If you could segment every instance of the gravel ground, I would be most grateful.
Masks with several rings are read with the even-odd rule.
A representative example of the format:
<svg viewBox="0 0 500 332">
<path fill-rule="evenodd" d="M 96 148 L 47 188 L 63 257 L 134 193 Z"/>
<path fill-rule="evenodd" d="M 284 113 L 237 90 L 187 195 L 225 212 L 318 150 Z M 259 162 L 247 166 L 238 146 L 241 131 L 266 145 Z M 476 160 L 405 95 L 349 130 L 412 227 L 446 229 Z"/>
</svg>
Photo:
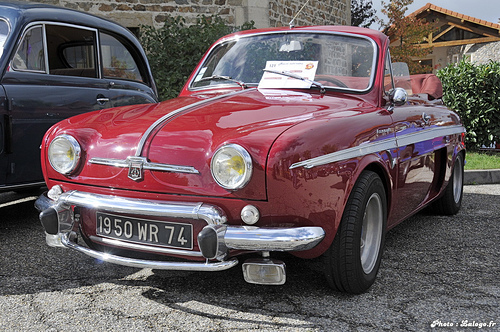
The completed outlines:
<svg viewBox="0 0 500 332">
<path fill-rule="evenodd" d="M 43 232 L 33 206 L 33 197 L 9 193 L 0 193 L 0 331 L 9 331 L 290 331 L 447 331 L 500 330 L 499 234 L 500 228 L 500 185 L 466 186 L 462 211 L 455 217 L 443 217 L 420 213 L 387 233 L 385 252 L 377 281 L 367 293 L 355 296 L 340 294 L 329 290 L 320 270 L 321 260 L 307 261 L 285 255 L 281 257 L 287 264 L 287 283 L 282 286 L 265 286 L 251 285 L 244 282 L 240 267 L 216 273 L 152 271 L 99 263 L 92 259 L 70 250 L 46 246 Z"/>
</svg>

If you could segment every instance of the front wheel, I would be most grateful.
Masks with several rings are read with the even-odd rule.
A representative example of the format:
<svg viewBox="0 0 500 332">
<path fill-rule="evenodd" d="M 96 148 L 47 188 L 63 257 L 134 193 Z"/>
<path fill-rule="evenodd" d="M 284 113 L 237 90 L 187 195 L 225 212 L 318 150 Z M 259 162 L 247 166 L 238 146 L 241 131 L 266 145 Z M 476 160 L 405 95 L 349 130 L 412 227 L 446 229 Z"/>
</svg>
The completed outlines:
<svg viewBox="0 0 500 332">
<path fill-rule="evenodd" d="M 385 235 L 387 215 L 387 200 L 384 186 L 379 176 L 371 171 L 364 171 L 360 176 L 350 195 L 337 233 L 331 246 L 324 255 L 325 262 L 324 266 L 326 279 L 333 289 L 343 292 L 358 294 L 365 292 L 374 283 L 379 269 Z"/>
</svg>

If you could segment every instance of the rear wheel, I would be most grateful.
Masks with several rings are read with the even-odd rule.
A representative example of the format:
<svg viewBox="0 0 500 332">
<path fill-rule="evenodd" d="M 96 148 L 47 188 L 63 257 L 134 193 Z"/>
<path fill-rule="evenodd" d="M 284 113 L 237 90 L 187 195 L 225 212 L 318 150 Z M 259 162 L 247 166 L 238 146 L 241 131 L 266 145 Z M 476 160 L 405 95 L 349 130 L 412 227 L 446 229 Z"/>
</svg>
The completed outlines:
<svg viewBox="0 0 500 332">
<path fill-rule="evenodd" d="M 364 171 L 357 181 L 349 198 L 335 238 L 331 246 L 324 255 L 325 262 L 324 266 L 326 279 L 331 287 L 338 291 L 356 294 L 362 293 L 369 289 L 374 282 L 379 269 L 385 235 L 387 212 L 387 200 L 384 186 L 380 178 L 376 173 L 369 171 Z"/>
<path fill-rule="evenodd" d="M 463 194 L 464 165 L 463 154 L 458 154 L 454 164 L 452 174 L 449 181 L 447 186 L 442 196 L 436 201 L 432 205 L 432 210 L 436 213 L 443 215 L 452 215 L 456 214 L 460 210 Z"/>
</svg>

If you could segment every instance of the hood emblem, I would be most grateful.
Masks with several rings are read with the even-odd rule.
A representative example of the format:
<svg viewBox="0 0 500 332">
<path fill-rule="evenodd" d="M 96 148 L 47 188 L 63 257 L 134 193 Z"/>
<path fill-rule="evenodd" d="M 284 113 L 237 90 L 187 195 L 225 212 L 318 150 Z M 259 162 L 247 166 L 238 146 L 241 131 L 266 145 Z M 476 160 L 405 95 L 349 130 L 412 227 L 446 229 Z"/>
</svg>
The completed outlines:
<svg viewBox="0 0 500 332">
<path fill-rule="evenodd" d="M 144 158 L 140 157 L 128 157 L 127 160 L 129 164 L 128 177 L 129 178 L 135 181 L 138 181 L 143 180 L 143 172 Z"/>
</svg>

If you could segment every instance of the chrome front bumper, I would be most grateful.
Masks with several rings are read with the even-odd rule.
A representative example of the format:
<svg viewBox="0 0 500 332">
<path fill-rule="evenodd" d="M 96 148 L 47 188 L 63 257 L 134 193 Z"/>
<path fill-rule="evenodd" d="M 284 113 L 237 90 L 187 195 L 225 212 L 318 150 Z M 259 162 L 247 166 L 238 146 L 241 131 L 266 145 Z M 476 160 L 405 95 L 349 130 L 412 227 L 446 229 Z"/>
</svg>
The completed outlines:
<svg viewBox="0 0 500 332">
<path fill-rule="evenodd" d="M 263 252 L 278 251 L 301 251 L 313 248 L 322 240 L 325 234 L 321 227 L 273 228 L 263 228 L 251 226 L 232 226 L 226 224 L 227 218 L 224 212 L 216 206 L 203 203 L 153 201 L 93 194 L 79 191 L 71 191 L 64 193 L 51 194 L 52 200 L 45 194 L 39 197 L 34 206 L 40 211 L 40 219 L 45 229 L 47 244 L 51 246 L 71 248 L 99 260 L 132 267 L 171 270 L 214 271 L 228 269 L 238 264 L 238 260 L 234 258 L 226 260 L 230 250 L 259 251 Z M 201 258 L 206 258 L 206 263 L 194 262 L 183 262 L 155 261 L 136 259 L 107 254 L 78 245 L 76 241 L 79 220 L 73 215 L 72 206 L 94 209 L 100 211 L 149 216 L 159 216 L 180 219 L 200 220 L 208 223 L 198 235 L 198 242 L 201 252 L 167 248 L 162 248 L 155 250 L 159 253 Z M 126 249 L 152 251 L 151 247 L 146 245 L 130 244 L 121 241 L 91 237 L 92 240 Z"/>
</svg>

